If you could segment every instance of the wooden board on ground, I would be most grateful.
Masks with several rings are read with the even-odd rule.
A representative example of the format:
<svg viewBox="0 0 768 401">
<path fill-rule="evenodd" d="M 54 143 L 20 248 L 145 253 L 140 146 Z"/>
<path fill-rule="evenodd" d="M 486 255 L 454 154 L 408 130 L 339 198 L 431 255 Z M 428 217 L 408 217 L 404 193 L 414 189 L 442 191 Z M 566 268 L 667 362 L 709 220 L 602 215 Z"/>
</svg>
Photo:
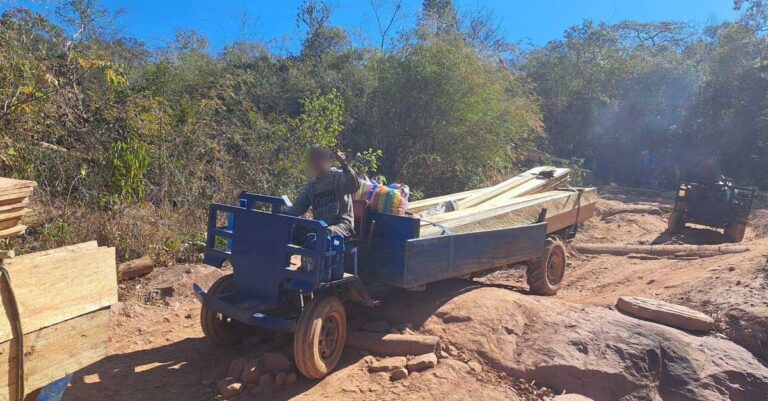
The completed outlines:
<svg viewBox="0 0 768 401">
<path fill-rule="evenodd" d="M 108 328 L 110 311 L 107 307 L 24 335 L 25 373 L 25 390 L 27 394 L 105 357 L 107 352 Z M 17 366 L 17 356 L 16 341 L 0 342 L 0 400 L 12 400 L 15 396 L 17 380 L 15 374 Z M 67 270 L 64 265 L 61 270 Z"/>
<path fill-rule="evenodd" d="M 691 331 L 700 331 L 704 332 L 713 330 L 714 326 L 714 320 L 705 314 L 686 307 L 658 300 L 638 297 L 620 297 L 617 301 L 616 306 L 619 310 L 629 315 L 680 329 Z"/>
<path fill-rule="evenodd" d="M 3 261 L 10 275 L 14 291 L 18 304 L 24 331 L 28 333 L 109 306 L 117 301 L 117 284 L 115 256 L 115 248 L 97 247 L 94 241 L 69 247 L 19 256 Z M 13 336 L 10 323 L 7 317 L 1 317 L 0 322 L 0 342 L 10 340 Z M 4 301 L 8 299 L 7 290 L 4 285 L 0 291 L 0 295 Z M 9 305 L 5 306 L 6 315 Z"/>
</svg>

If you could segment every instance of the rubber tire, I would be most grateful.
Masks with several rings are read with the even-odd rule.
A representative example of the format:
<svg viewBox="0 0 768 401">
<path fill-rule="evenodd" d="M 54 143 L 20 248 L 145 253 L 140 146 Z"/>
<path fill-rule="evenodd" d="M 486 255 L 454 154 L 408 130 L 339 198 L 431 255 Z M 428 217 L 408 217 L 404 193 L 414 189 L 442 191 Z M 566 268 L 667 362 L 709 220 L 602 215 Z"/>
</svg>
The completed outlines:
<svg viewBox="0 0 768 401">
<path fill-rule="evenodd" d="M 221 346 L 230 346 L 238 344 L 245 340 L 248 336 L 248 326 L 202 306 L 201 309 L 201 327 L 206 337 L 215 344 Z M 208 292 L 209 295 L 217 295 L 228 292 L 231 292 L 234 287 L 234 276 L 231 274 L 218 278 L 210 288 Z"/>
<path fill-rule="evenodd" d="M 727 240 L 732 243 L 738 243 L 742 241 L 744 237 L 746 229 L 746 224 L 737 224 L 735 223 L 724 229 L 724 234 Z"/>
<path fill-rule="evenodd" d="M 683 219 L 683 215 L 676 211 L 672 211 L 668 218 L 668 226 L 667 231 L 672 234 L 680 233 L 685 226 Z"/>
<path fill-rule="evenodd" d="M 320 379 L 327 375 L 335 368 L 339 361 L 346 341 L 347 323 L 345 309 L 339 298 L 329 295 L 321 295 L 309 302 L 299 317 L 294 338 L 294 357 L 298 370 L 306 377 L 312 379 Z M 338 333 L 333 354 L 324 360 L 321 355 L 319 344 L 323 322 L 327 318 L 333 318 L 338 323 Z"/>
<path fill-rule="evenodd" d="M 564 245 L 559 239 L 553 238 L 547 238 L 545 244 L 545 251 L 543 255 L 538 258 L 528 261 L 527 274 L 527 282 L 531 293 L 538 295 L 545 295 L 549 296 L 557 294 L 563 279 L 567 262 L 567 253 Z M 547 273 L 550 259 L 553 255 L 559 257 L 562 265 L 559 274 L 551 281 Z"/>
</svg>

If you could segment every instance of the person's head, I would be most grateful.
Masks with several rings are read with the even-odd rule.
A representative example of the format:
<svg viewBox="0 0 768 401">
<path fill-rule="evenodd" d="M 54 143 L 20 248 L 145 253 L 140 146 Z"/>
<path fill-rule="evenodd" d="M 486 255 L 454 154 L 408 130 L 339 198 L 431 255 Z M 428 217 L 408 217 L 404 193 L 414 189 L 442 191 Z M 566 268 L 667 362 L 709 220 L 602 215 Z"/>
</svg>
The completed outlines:
<svg viewBox="0 0 768 401">
<path fill-rule="evenodd" d="M 316 177 L 323 177 L 327 175 L 331 172 L 333 158 L 333 154 L 331 150 L 325 147 L 315 145 L 310 149 L 309 156 L 309 166 L 311 174 Z"/>
</svg>

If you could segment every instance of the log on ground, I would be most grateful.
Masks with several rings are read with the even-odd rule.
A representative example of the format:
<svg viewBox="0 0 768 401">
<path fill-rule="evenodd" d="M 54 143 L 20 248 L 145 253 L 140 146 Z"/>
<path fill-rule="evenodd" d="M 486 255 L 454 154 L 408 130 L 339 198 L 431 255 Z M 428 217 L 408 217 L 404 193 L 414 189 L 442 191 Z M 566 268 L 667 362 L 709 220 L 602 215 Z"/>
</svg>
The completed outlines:
<svg viewBox="0 0 768 401">
<path fill-rule="evenodd" d="M 380 333 L 364 332 L 358 331 L 348 333 L 346 345 L 356 348 L 363 349 L 376 354 L 397 356 L 418 355 L 435 352 L 439 343 L 439 338 L 435 336 L 419 335 L 384 334 Z"/>
<path fill-rule="evenodd" d="M 642 254 L 660 256 L 678 256 L 682 255 L 689 256 L 709 257 L 715 254 L 727 254 L 748 252 L 749 248 L 745 246 L 737 245 L 633 245 L 611 244 L 574 244 L 573 249 L 584 254 L 607 254 L 617 256 L 625 256 L 631 254 Z"/>
<path fill-rule="evenodd" d="M 143 257 L 122 263 L 118 267 L 118 277 L 121 279 L 128 280 L 146 275 L 152 272 L 154 268 L 154 262 L 150 256 L 143 256 Z"/>
</svg>

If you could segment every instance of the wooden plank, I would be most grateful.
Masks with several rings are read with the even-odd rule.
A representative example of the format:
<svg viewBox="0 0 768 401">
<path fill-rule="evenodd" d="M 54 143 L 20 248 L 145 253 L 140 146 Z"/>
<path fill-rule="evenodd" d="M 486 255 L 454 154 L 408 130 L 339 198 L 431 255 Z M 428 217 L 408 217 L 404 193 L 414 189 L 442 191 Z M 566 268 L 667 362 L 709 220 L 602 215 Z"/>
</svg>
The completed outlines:
<svg viewBox="0 0 768 401">
<path fill-rule="evenodd" d="M 709 316 L 701 312 L 679 305 L 653 299 L 637 297 L 619 297 L 616 303 L 616 307 L 621 311 L 632 316 L 669 326 L 685 330 L 706 332 L 713 330 L 715 321 Z"/>
<path fill-rule="evenodd" d="M 13 218 L 8 220 L 8 219 L 0 221 L 0 231 L 8 229 L 15 227 L 20 223 L 21 219 L 22 218 Z"/>
<path fill-rule="evenodd" d="M 26 188 L 22 188 L 6 190 L 0 190 L 0 196 L 21 195 L 31 195 L 33 192 L 34 188 L 30 187 Z"/>
<path fill-rule="evenodd" d="M 25 332 L 31 332 L 57 323 L 110 305 L 117 302 L 117 284 L 115 254 L 115 249 L 104 247 L 88 249 L 87 245 L 75 250 L 56 250 L 19 256 L 6 260 L 4 264 L 11 277 L 15 294 L 18 301 L 21 318 Z M 12 338 L 12 329 L 7 319 L 0 319 L 0 341 L 6 341 Z M 0 294 L 3 299 L 7 299 L 6 288 Z"/>
<path fill-rule="evenodd" d="M 7 190 L 23 188 L 32 187 L 36 187 L 37 185 L 36 181 L 18 180 L 4 177 L 0 177 L 0 190 Z"/>
<path fill-rule="evenodd" d="M 479 205 L 483 207 L 501 206 L 519 197 L 553 190 L 565 184 L 569 178 L 570 170 L 566 168 L 553 168 L 549 171 L 552 173 L 552 177 L 537 177 L 514 188 L 487 202 Z"/>
<path fill-rule="evenodd" d="M 519 206 L 546 198 L 551 197 L 552 193 L 545 193 L 541 194 L 536 194 L 525 196 L 510 200 L 508 204 L 500 206 L 495 206 L 491 208 L 479 207 L 468 208 L 429 217 L 421 220 L 421 226 L 423 227 L 431 225 L 430 222 L 443 224 L 441 223 L 448 221 L 457 221 L 467 216 L 475 216 L 485 212 L 492 214 L 500 213 L 502 209 Z"/>
<path fill-rule="evenodd" d="M 4 211 L 0 211 L 0 221 L 12 219 L 19 218 L 27 214 L 31 210 L 23 207 L 18 207 L 14 208 Z"/>
<path fill-rule="evenodd" d="M 23 207 L 29 207 L 30 202 L 26 199 L 18 203 L 8 204 L 9 205 L 0 206 L 0 212 L 18 208 Z"/>
<path fill-rule="evenodd" d="M 565 191 L 554 191 L 532 195 L 524 202 L 488 210 L 468 211 L 464 214 L 439 222 L 443 226 L 449 228 L 453 233 L 473 232 L 506 228 L 535 222 L 543 208 L 547 209 L 547 221 L 555 220 L 563 213 L 572 212 L 574 219 L 577 208 L 577 202 L 583 210 L 593 210 L 591 205 L 597 202 L 597 193 L 595 188 L 585 188 L 579 201 L 577 192 Z M 442 235 L 443 229 L 435 227 L 422 227 L 420 231 L 422 238 Z M 579 223 L 590 217 L 591 213 L 584 213 L 579 215 Z M 554 225 L 546 230 L 550 233 L 556 231 Z M 442 217 L 446 215 L 434 217 Z"/>
<path fill-rule="evenodd" d="M 20 235 L 24 233 L 27 227 L 24 225 L 16 225 L 12 227 L 2 230 L 0 230 L 0 238 L 4 239 L 7 238 L 14 236 Z"/>
<path fill-rule="evenodd" d="M 520 174 L 494 186 L 489 190 L 469 197 L 459 202 L 460 209 L 472 207 L 488 201 L 503 194 L 511 189 L 535 178 L 538 173 L 545 170 L 550 167 L 536 167 Z"/>
<path fill-rule="evenodd" d="M 39 257 L 46 256 L 56 254 L 67 254 L 87 250 L 91 250 L 99 248 L 97 241 L 89 241 L 66 246 L 33 253 L 24 255 L 22 256 Z"/>
<path fill-rule="evenodd" d="M 105 357 L 107 353 L 108 329 L 110 312 L 107 307 L 24 335 L 25 389 L 27 394 L 31 392 L 97 361 Z M 17 360 L 16 341 L 0 342 L 0 400 L 14 400 L 17 382 L 15 372 Z"/>
<path fill-rule="evenodd" d="M 20 204 L 28 201 L 27 196 L 23 195 L 9 195 L 7 196 L 0 196 L 0 206 L 12 205 L 16 204 Z"/>
<path fill-rule="evenodd" d="M 440 204 L 440 203 L 448 201 L 459 201 L 473 195 L 489 189 L 489 187 L 450 194 L 409 202 L 408 207 L 408 211 L 412 213 L 418 213 L 429 209 Z"/>
</svg>

